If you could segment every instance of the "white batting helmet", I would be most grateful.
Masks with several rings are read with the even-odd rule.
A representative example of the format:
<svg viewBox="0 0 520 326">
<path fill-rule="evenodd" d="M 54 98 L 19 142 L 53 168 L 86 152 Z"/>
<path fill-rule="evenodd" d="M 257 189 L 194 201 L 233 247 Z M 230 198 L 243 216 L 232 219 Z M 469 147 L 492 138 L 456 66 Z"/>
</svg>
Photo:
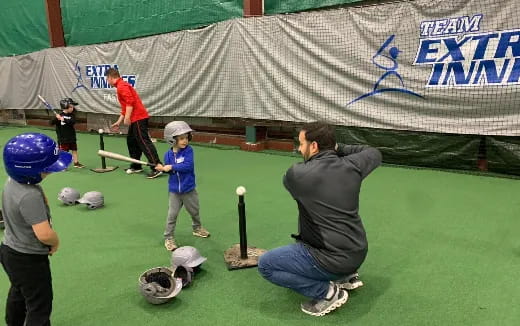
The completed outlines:
<svg viewBox="0 0 520 326">
<path fill-rule="evenodd" d="M 169 143 L 171 145 L 175 145 L 176 143 L 176 138 L 174 137 L 185 134 L 189 134 L 193 131 L 191 128 L 186 122 L 182 121 L 172 121 L 165 126 L 164 131 L 164 137 L 165 141 Z"/>
<path fill-rule="evenodd" d="M 58 199 L 66 205 L 75 205 L 80 198 L 80 194 L 79 191 L 69 187 L 65 187 L 60 191 L 58 195 Z"/>
<path fill-rule="evenodd" d="M 195 248 L 191 246 L 184 246 L 178 248 L 172 252 L 171 262 L 174 272 L 174 276 L 182 279 L 183 288 L 189 286 L 193 280 L 194 270 L 207 260 L 207 258 L 202 256 L 199 251 Z"/>
<path fill-rule="evenodd" d="M 148 302 L 156 305 L 166 303 L 176 296 L 182 289 L 182 282 L 180 278 L 175 278 L 172 269 L 165 267 L 156 267 L 146 271 L 140 275 L 138 282 L 140 292 Z"/>
<path fill-rule="evenodd" d="M 87 208 L 91 209 L 95 209 L 103 206 L 104 204 L 104 197 L 102 193 L 97 191 L 86 192 L 79 200 L 76 201 L 79 203 L 86 204 Z"/>
</svg>

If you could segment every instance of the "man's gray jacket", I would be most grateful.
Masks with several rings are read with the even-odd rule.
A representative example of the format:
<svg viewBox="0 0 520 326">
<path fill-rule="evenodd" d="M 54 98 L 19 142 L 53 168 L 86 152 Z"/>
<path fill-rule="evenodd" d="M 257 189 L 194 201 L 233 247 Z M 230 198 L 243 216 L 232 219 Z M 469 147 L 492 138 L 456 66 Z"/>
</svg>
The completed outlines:
<svg viewBox="0 0 520 326">
<path fill-rule="evenodd" d="M 285 186 L 297 203 L 299 211 L 299 234 L 296 238 L 303 242 L 309 249 L 311 254 L 324 269 L 330 273 L 342 275 L 354 272 L 352 264 L 360 266 L 367 254 L 368 246 L 364 227 L 358 213 L 359 207 L 359 196 L 362 180 L 381 163 L 382 159 L 381 153 L 376 149 L 368 146 L 338 144 L 338 151 L 329 150 L 320 152 L 304 162 L 294 164 L 286 173 L 283 180 Z"/>
</svg>

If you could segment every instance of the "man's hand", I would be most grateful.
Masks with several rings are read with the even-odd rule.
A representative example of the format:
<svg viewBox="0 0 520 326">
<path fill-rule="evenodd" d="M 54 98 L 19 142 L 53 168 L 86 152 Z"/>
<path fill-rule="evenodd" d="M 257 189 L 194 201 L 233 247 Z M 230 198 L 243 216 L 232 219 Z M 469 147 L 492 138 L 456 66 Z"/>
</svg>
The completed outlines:
<svg viewBox="0 0 520 326">
<path fill-rule="evenodd" d="M 119 131 L 119 127 L 122 122 L 124 118 L 124 116 L 122 115 L 120 115 L 117 121 L 111 125 L 111 129 L 117 132 Z"/>
<path fill-rule="evenodd" d="M 117 131 L 115 132 L 119 131 L 119 127 L 120 123 L 121 122 L 117 121 L 116 122 L 112 124 L 110 128 L 115 131 Z"/>
</svg>

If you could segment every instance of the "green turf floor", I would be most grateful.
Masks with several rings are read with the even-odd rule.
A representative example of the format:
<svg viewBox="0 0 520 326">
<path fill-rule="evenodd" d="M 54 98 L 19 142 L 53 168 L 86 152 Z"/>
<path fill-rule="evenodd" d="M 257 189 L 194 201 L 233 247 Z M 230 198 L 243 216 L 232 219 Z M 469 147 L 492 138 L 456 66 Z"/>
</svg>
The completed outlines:
<svg viewBox="0 0 520 326">
<path fill-rule="evenodd" d="M 213 234 L 208 240 L 191 236 L 189 215 L 183 210 L 178 221 L 176 236 L 180 244 L 196 246 L 208 259 L 193 285 L 168 304 L 157 306 L 147 304 L 137 291 L 137 277 L 148 268 L 168 265 L 170 256 L 163 246 L 162 234 L 167 210 L 167 177 L 149 181 L 142 175 L 125 175 L 122 162 L 109 161 L 110 165 L 119 165 L 121 169 L 105 174 L 97 174 L 86 169 L 70 171 L 49 176 L 42 185 L 49 199 L 55 228 L 61 239 L 61 248 L 51 259 L 55 295 L 52 319 L 54 325 L 361 325 L 519 325 L 520 276 L 520 182 L 516 180 L 382 166 L 368 177 L 362 189 L 360 212 L 366 227 L 370 245 L 369 256 L 360 271 L 366 286 L 352 293 L 346 305 L 324 318 L 307 316 L 299 310 L 299 303 L 305 298 L 291 291 L 275 286 L 262 279 L 256 269 L 227 272 L 223 259 L 223 251 L 238 241 L 237 199 L 234 191 L 239 184 L 247 187 L 246 204 L 249 244 L 268 249 L 291 243 L 289 235 L 297 230 L 297 207 L 282 185 L 282 174 L 299 158 L 195 146 L 196 172 L 203 224 Z M 106 207 L 90 212 L 83 206 L 65 207 L 55 198 L 60 189 L 67 186 L 77 188 L 81 193 L 96 190 L 104 192 Z M 89 167 L 99 167 L 97 135 L 79 134 L 80 161 Z M 126 154 L 125 138 L 107 136 L 106 149 Z M 0 318 L 4 318 L 4 308 L 8 287 L 6 275 L 0 271 Z M 1 127 L 0 141 L 2 145 L 11 137 L 31 128 Z M 161 156 L 167 149 L 166 143 L 157 143 Z M 0 173 L 0 183 L 6 179 L 3 168 Z"/>
</svg>

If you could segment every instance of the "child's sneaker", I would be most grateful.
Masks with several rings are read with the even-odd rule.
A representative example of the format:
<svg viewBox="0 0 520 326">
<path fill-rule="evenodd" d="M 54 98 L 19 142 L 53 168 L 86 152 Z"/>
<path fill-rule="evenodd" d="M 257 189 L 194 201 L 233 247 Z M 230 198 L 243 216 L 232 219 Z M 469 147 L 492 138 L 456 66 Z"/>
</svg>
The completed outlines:
<svg viewBox="0 0 520 326">
<path fill-rule="evenodd" d="M 85 166 L 78 162 L 75 162 L 74 165 L 75 168 L 84 168 Z"/>
<path fill-rule="evenodd" d="M 210 234 L 207 230 L 202 227 L 197 227 L 199 228 L 194 229 L 192 234 L 195 236 L 203 238 L 206 238 L 210 236 Z"/>
<path fill-rule="evenodd" d="M 151 172 L 147 175 L 148 180 L 149 179 L 153 179 L 158 177 L 162 175 L 163 173 L 163 172 L 155 170 Z"/>
<path fill-rule="evenodd" d="M 348 292 L 337 285 L 334 285 L 334 293 L 330 299 L 312 300 L 308 302 L 301 304 L 301 310 L 306 313 L 315 316 L 323 316 L 328 313 L 336 309 L 346 303 L 348 299 Z"/>
<path fill-rule="evenodd" d="M 142 169 L 137 169 L 129 168 L 124 171 L 128 174 L 130 174 L 140 173 L 144 170 Z"/>
<path fill-rule="evenodd" d="M 165 247 L 168 251 L 172 251 L 176 249 L 177 249 L 177 245 L 174 239 L 172 238 L 170 239 L 165 239 L 164 245 Z"/>
</svg>

